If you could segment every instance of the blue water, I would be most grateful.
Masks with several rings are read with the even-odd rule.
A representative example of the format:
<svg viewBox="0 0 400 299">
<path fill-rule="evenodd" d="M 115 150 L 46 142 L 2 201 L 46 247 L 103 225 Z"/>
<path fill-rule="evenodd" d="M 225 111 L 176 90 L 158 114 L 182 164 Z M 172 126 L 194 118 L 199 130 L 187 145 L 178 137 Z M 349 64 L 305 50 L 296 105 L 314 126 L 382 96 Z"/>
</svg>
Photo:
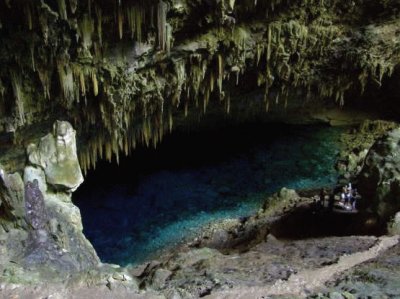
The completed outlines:
<svg viewBox="0 0 400 299">
<path fill-rule="evenodd" d="M 266 197 L 283 187 L 298 189 L 323 187 L 335 184 L 337 176 L 334 166 L 340 145 L 339 141 L 340 129 L 320 126 L 276 126 L 256 125 L 238 132 L 233 128 L 215 132 L 181 135 L 168 141 L 157 150 L 141 150 L 131 158 L 123 160 L 120 166 L 100 165 L 99 169 L 89 174 L 87 181 L 74 198 L 82 213 L 85 234 L 94 246 L 103 262 L 116 263 L 122 265 L 139 263 L 156 256 L 158 252 L 181 241 L 196 232 L 199 228 L 212 221 L 249 215 L 255 212 Z"/>
</svg>

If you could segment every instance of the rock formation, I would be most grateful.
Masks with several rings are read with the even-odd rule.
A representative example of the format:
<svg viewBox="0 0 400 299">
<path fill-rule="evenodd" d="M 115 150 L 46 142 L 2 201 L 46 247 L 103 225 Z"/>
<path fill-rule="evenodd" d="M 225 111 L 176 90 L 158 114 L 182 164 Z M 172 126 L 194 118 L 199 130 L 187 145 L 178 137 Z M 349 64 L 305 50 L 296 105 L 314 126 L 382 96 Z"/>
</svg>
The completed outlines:
<svg viewBox="0 0 400 299">
<path fill-rule="evenodd" d="M 359 177 L 359 186 L 363 193 L 366 203 L 370 205 L 381 217 L 385 218 L 392 217 L 400 208 L 400 202 L 399 198 L 400 192 L 400 171 L 399 167 L 400 159 L 400 129 L 396 129 L 391 131 L 374 144 L 368 153 L 364 163 L 364 166 Z"/>
<path fill-rule="evenodd" d="M 2 256 L 1 271 L 7 271 L 11 268 L 16 268 L 20 271 L 28 271 L 28 269 L 35 269 L 50 276 L 59 273 L 56 277 L 60 278 L 70 272 L 77 272 L 97 265 L 99 260 L 94 250 L 82 233 L 82 224 L 79 210 L 71 203 L 71 193 L 82 183 L 83 179 L 76 152 L 75 131 L 68 122 L 57 121 L 54 125 L 53 132 L 40 139 L 37 144 L 29 144 L 27 151 L 28 159 L 22 175 L 18 172 L 8 174 L 1 168 L 0 194 L 1 212 L 0 219 L 1 223 L 0 234 L 2 242 Z"/>
</svg>

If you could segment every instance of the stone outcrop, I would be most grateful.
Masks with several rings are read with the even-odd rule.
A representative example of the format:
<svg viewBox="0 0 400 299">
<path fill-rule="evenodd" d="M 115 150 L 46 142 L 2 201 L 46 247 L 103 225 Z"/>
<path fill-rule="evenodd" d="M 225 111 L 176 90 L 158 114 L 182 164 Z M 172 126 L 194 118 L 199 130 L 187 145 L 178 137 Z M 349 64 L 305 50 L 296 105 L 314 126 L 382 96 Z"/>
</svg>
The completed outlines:
<svg viewBox="0 0 400 299">
<path fill-rule="evenodd" d="M 10 273 L 15 273 L 19 271 L 26 271 L 26 267 L 37 270 L 41 275 L 45 275 L 49 279 L 59 279 L 68 274 L 95 267 L 99 264 L 99 260 L 91 244 L 87 241 L 82 232 L 82 224 L 79 210 L 71 201 L 71 194 L 84 181 L 77 158 L 75 132 L 68 122 L 56 121 L 53 132 L 40 139 L 38 143 L 29 145 L 27 151 L 27 164 L 23 172 L 23 179 L 19 173 L 8 174 L 1 169 L 0 192 L 1 213 L 0 218 L 0 237 L 2 244 L 2 265 L 0 270 Z M 59 273 L 56 277 L 53 273 Z"/>
<path fill-rule="evenodd" d="M 394 129 L 375 143 L 369 151 L 365 160 L 363 168 L 359 176 L 359 188 L 362 193 L 364 200 L 364 205 L 369 206 L 385 219 L 394 215 L 400 208 L 400 129 Z"/>
<path fill-rule="evenodd" d="M 54 125 L 54 132 L 47 135 L 41 139 L 38 145 L 32 144 L 28 146 L 28 158 L 29 162 L 32 166 L 39 167 L 44 171 L 46 182 L 48 185 L 55 189 L 60 189 L 69 192 L 75 191 L 83 181 L 83 177 L 77 157 L 75 131 L 69 123 L 57 121 Z M 29 170 L 25 174 L 30 177 Z M 33 175 L 39 175 L 37 173 Z"/>
</svg>

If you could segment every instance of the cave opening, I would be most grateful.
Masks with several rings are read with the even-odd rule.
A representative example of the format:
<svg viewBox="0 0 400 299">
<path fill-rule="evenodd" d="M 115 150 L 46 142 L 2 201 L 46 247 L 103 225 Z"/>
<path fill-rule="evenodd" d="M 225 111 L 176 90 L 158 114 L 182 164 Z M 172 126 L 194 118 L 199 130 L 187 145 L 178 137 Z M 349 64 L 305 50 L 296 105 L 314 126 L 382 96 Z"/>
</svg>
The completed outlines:
<svg viewBox="0 0 400 299">
<path fill-rule="evenodd" d="M 299 189 L 330 187 L 336 183 L 337 173 L 334 166 L 340 147 L 340 135 L 343 129 L 319 125 L 290 125 L 263 123 L 227 124 L 216 128 L 211 126 L 200 129 L 178 130 L 165 138 L 157 148 L 137 148 L 130 157 L 122 158 L 119 164 L 100 161 L 95 170 L 89 171 L 84 183 L 73 196 L 74 202 L 81 210 L 85 234 L 94 246 L 101 260 L 122 265 L 139 263 L 156 256 L 163 250 L 176 245 L 183 240 L 194 235 L 201 227 L 213 221 L 247 216 L 255 212 L 269 195 L 284 187 Z"/>
<path fill-rule="evenodd" d="M 271 228 L 271 234 L 281 240 L 296 240 L 314 238 L 319 238 L 335 236 L 381 236 L 387 233 L 387 222 L 379 217 L 377 214 L 367 210 L 361 209 L 354 213 L 345 211 L 336 210 L 330 211 L 327 209 L 320 209 L 314 205 L 310 205 L 298 208 L 278 220 Z"/>
</svg>

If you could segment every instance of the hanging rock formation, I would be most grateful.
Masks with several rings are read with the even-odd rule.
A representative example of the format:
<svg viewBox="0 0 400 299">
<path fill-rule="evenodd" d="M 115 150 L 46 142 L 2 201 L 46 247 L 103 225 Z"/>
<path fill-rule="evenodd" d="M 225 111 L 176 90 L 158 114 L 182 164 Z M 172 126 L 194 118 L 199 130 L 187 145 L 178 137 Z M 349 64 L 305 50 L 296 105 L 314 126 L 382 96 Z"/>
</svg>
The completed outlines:
<svg viewBox="0 0 400 299">
<path fill-rule="evenodd" d="M 117 158 L 121 152 L 127 154 L 139 143 L 156 146 L 166 132 L 187 119 L 196 120 L 208 111 L 240 118 L 264 111 L 283 111 L 292 107 L 293 114 L 280 113 L 280 119 L 293 120 L 304 114 L 310 114 L 309 119 L 331 121 L 329 117 L 321 116 L 320 110 L 329 102 L 344 105 L 346 95 L 357 96 L 370 86 L 379 86 L 392 75 L 400 59 L 398 26 L 400 3 L 396 0 L 358 0 L 354 1 L 332 0 L 258 0 L 233 1 L 157 0 L 140 1 L 126 0 L 78 1 L 56 0 L 0 0 L 0 132 L 7 132 L 21 138 L 23 130 L 47 119 L 66 119 L 78 130 L 81 139 L 79 157 L 83 170 L 94 167 L 98 158 Z"/>
</svg>

